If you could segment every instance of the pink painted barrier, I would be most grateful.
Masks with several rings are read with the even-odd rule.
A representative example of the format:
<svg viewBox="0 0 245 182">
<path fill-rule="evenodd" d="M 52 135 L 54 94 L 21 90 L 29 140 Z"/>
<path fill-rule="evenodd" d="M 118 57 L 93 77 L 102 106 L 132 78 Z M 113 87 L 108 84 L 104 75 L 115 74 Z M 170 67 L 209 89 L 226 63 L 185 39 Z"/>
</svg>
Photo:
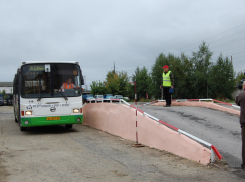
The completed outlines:
<svg viewBox="0 0 245 182">
<path fill-rule="evenodd" d="M 209 164 L 211 155 L 211 150 L 203 146 L 197 142 L 171 129 L 166 126 L 160 124 L 147 116 L 144 116 L 141 112 L 137 114 L 138 128 L 138 142 L 150 147 L 171 152 L 182 157 L 199 162 L 203 164 Z M 90 103 L 83 106 L 84 116 L 83 124 L 108 132 L 114 135 L 122 137 L 129 140 L 135 141 L 135 124 L 136 118 L 135 113 L 135 109 L 129 107 L 121 104 L 116 104 L 102 103 L 98 104 L 94 103 Z M 174 127 L 173 129 L 179 129 Z"/>
<path fill-rule="evenodd" d="M 226 112 L 231 114 L 240 115 L 240 111 L 235 110 L 230 108 L 224 107 L 214 103 L 210 102 L 204 102 L 200 101 L 196 102 L 192 102 L 186 101 L 188 102 L 172 102 L 171 106 L 180 106 L 197 107 L 202 107 L 209 108 L 221 111 Z M 165 105 L 165 102 L 159 102 L 157 103 L 151 105 L 161 106 Z M 229 105 L 231 104 L 226 104 Z M 193 98 L 192 100 L 194 100 Z"/>
</svg>

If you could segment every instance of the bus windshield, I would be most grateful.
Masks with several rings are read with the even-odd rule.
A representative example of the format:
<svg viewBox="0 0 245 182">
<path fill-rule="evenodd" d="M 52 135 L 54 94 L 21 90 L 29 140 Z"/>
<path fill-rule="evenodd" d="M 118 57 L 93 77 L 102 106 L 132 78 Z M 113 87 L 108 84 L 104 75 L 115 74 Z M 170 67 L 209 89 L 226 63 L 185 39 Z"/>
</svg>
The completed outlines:
<svg viewBox="0 0 245 182">
<path fill-rule="evenodd" d="M 81 73 L 79 65 L 68 63 L 42 63 L 40 64 L 27 64 L 22 66 L 21 71 L 21 96 L 24 98 L 40 98 L 61 97 L 73 97 L 81 95 Z"/>
</svg>

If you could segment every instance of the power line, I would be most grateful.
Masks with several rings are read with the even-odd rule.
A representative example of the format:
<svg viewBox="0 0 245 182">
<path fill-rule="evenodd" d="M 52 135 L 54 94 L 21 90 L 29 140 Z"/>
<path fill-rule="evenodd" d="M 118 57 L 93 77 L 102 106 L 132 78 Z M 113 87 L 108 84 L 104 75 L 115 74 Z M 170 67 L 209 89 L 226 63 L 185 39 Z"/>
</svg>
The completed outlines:
<svg viewBox="0 0 245 182">
<path fill-rule="evenodd" d="M 230 44 L 236 42 L 240 41 L 245 39 L 245 37 L 241 39 L 240 38 L 233 40 L 223 43 L 220 44 L 215 46 L 216 47 L 212 47 L 212 49 L 215 48 L 219 47 Z"/>
<path fill-rule="evenodd" d="M 240 56 L 242 57 L 233 57 L 237 59 L 245 57 L 245 56 Z"/>
<path fill-rule="evenodd" d="M 218 47 L 220 48 L 220 47 L 230 44 L 240 41 L 245 39 L 240 37 L 241 38 L 239 38 L 232 40 L 222 43 L 219 44 L 212 47 L 212 49 L 214 49 Z M 207 40 L 218 36 L 225 33 L 242 26 L 245 25 L 245 23 L 243 23 L 239 25 L 222 32 L 214 35 L 203 40 Z M 242 33 L 244 33 L 244 31 L 237 33 L 230 36 L 225 37 L 214 41 L 210 43 L 212 43 L 217 42 L 228 38 L 236 35 Z M 194 45 L 201 42 L 202 41 L 197 41 L 199 42 L 196 42 L 187 46 L 183 47 L 179 49 L 177 49 L 177 51 Z M 136 65 L 140 63 L 141 64 L 146 62 L 148 61 L 139 61 L 139 62 L 132 64 L 129 65 Z M 241 51 L 240 53 L 231 54 L 234 55 L 242 53 Z M 230 48 L 232 49 L 227 49 L 230 50 L 235 48 Z M 153 59 L 151 60 L 157 60 L 155 59 L 157 58 Z M 155 64 L 153 63 L 155 62 L 151 63 L 149 64 Z M 186 52 L 188 51 L 183 51 Z M 132 70 L 134 69 L 129 69 Z M 193 50 L 192 48 L 191 50 Z M 215 54 L 217 54 L 216 52 Z"/>
<path fill-rule="evenodd" d="M 215 49 L 215 48 L 224 46 L 230 44 L 240 41 L 245 39 L 245 38 L 244 36 L 241 40 L 240 38 L 232 40 L 225 42 L 222 43 L 214 46 L 212 47 L 209 48 L 211 49 Z M 183 52 L 193 51 L 193 49 L 188 49 L 190 50 L 185 51 Z"/>
<path fill-rule="evenodd" d="M 233 52 L 232 56 L 235 55 L 243 53 L 245 53 L 243 50 L 242 52 L 234 53 Z"/>
<path fill-rule="evenodd" d="M 233 10 L 228 13 L 224 15 L 220 16 L 221 17 L 213 21 L 211 21 L 208 23 L 204 24 L 198 28 L 194 29 L 192 32 L 202 28 L 212 23 L 217 21 L 218 20 L 222 18 L 222 19 L 227 16 L 234 12 L 235 10 L 236 12 L 239 11 L 241 9 L 243 9 L 245 7 L 242 5 L 237 6 L 240 7 L 240 8 Z M 180 37 L 184 37 L 182 36 L 192 33 L 190 32 L 183 34 L 182 35 L 178 37 L 177 36 L 175 40 L 179 38 Z M 243 25 L 238 25 L 237 27 L 244 25 L 242 24 Z M 235 26 L 234 28 L 236 28 Z M 228 29 L 227 31 L 229 31 Z"/>
<path fill-rule="evenodd" d="M 118 67 L 115 67 L 115 60 L 114 62 L 114 70 L 113 68 L 114 72 L 115 73 L 116 73 L 115 69 L 117 68 L 118 70 Z"/>
<path fill-rule="evenodd" d="M 222 34 L 236 28 L 241 26 L 245 25 L 245 23 L 242 24 L 237 26 L 225 31 L 215 35 L 207 38 L 203 40 L 206 40 L 217 36 L 218 35 Z M 202 42 L 200 41 L 204 41 L 202 40 L 197 42 L 196 42 L 192 44 L 179 49 L 177 49 L 177 51 L 185 48 L 196 44 Z"/>
<path fill-rule="evenodd" d="M 232 34 L 234 35 L 229 36 L 216 40 L 212 42 L 209 43 L 213 43 L 221 40 L 226 39 L 230 37 L 234 36 L 241 33 L 244 33 L 245 31 L 243 31 L 236 34 Z"/>
<path fill-rule="evenodd" d="M 241 46 L 230 48 L 222 51 L 228 51 L 233 49 L 242 48 L 244 46 L 245 46 L 245 45 L 242 45 Z M 214 53 L 213 55 L 217 54 L 218 53 Z"/>
</svg>

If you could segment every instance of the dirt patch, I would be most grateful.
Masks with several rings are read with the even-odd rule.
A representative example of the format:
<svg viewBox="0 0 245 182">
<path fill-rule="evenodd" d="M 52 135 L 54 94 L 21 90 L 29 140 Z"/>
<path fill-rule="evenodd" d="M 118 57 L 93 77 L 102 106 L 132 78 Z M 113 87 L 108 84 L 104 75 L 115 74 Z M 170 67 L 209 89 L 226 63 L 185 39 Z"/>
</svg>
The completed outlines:
<svg viewBox="0 0 245 182">
<path fill-rule="evenodd" d="M 3 163 L 2 154 L 0 151 L 0 182 L 5 182 L 6 181 L 7 173 L 5 166 L 3 166 Z"/>
</svg>

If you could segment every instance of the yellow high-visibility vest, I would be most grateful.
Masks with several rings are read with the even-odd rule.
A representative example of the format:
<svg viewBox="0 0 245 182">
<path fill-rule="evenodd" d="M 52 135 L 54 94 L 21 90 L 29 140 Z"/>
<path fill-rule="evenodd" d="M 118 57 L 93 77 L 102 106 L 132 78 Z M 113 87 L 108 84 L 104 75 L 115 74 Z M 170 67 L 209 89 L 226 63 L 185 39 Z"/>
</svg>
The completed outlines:
<svg viewBox="0 0 245 182">
<path fill-rule="evenodd" d="M 163 86 L 166 87 L 171 87 L 171 83 L 170 76 L 171 71 L 167 71 L 169 72 L 166 74 L 163 73 L 162 75 L 163 79 Z"/>
</svg>

